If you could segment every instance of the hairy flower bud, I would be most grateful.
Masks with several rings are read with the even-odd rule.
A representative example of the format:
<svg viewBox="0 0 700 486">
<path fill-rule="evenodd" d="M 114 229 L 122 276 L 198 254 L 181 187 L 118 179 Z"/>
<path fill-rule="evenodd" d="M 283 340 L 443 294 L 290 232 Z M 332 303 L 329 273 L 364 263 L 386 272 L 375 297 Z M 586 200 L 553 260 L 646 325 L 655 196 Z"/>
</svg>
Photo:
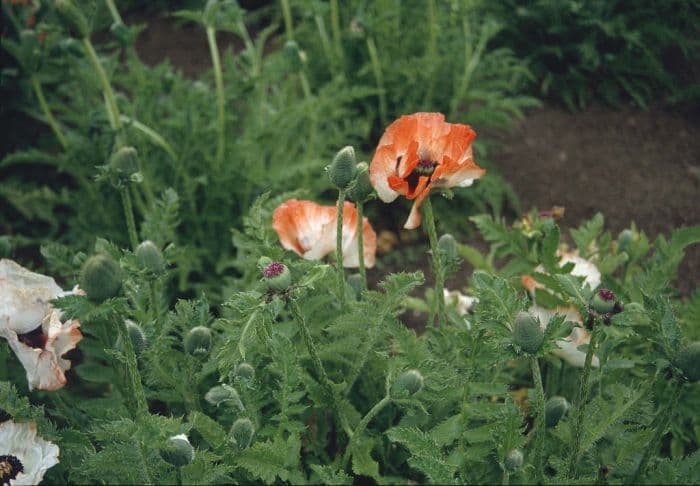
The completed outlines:
<svg viewBox="0 0 700 486">
<path fill-rule="evenodd" d="M 439 251 L 443 254 L 447 262 L 454 262 L 458 259 L 457 248 L 457 243 L 453 235 L 448 233 L 441 236 L 438 241 L 438 247 Z"/>
<path fill-rule="evenodd" d="M 112 154 L 108 162 L 109 169 L 121 180 L 129 180 L 131 176 L 139 171 L 138 154 L 134 147 L 126 146 L 127 147 L 122 147 Z"/>
<path fill-rule="evenodd" d="M 159 452 L 163 460 L 176 467 L 181 467 L 191 463 L 194 459 L 194 449 L 188 440 L 185 434 L 179 434 L 169 438 Z"/>
<path fill-rule="evenodd" d="M 251 420 L 247 418 L 238 418 L 233 424 L 231 428 L 230 434 L 233 438 L 240 449 L 245 449 L 250 445 L 255 431 L 254 426 Z"/>
<path fill-rule="evenodd" d="M 545 405 L 545 423 L 547 427 L 552 427 L 556 426 L 569 409 L 569 403 L 564 397 L 558 396 L 554 396 L 547 401 Z"/>
<path fill-rule="evenodd" d="M 88 298 L 93 301 L 100 302 L 117 295 L 121 287 L 123 280 L 123 275 L 120 267 L 111 257 L 104 255 L 94 255 L 85 262 L 82 268 L 80 276 L 80 287 L 85 291 Z"/>
<path fill-rule="evenodd" d="M 304 52 L 300 48 L 297 42 L 293 40 L 289 40 L 285 42 L 283 49 L 283 53 L 286 58 L 288 63 L 290 67 L 290 72 L 297 73 L 301 71 L 306 60 L 306 56 Z"/>
<path fill-rule="evenodd" d="M 238 393 L 233 387 L 225 384 L 213 387 L 205 394 L 205 400 L 209 403 L 217 407 L 224 403 L 235 407 L 242 411 L 244 408 Z"/>
<path fill-rule="evenodd" d="M 257 264 L 258 268 L 262 271 L 270 264 L 274 262 L 273 261 L 272 259 L 266 256 L 262 256 L 258 259 Z"/>
<path fill-rule="evenodd" d="M 619 252 L 623 252 L 628 250 L 631 244 L 632 244 L 639 238 L 639 234 L 635 232 L 630 229 L 625 229 L 618 235 L 617 242 Z"/>
<path fill-rule="evenodd" d="M 236 368 L 235 372 L 235 376 L 245 380 L 252 380 L 255 376 L 255 369 L 249 364 L 245 362 L 241 362 Z"/>
<path fill-rule="evenodd" d="M 204 355 L 208 353 L 212 344 L 212 335 L 209 328 L 202 326 L 196 326 L 189 331 L 185 337 L 184 342 L 184 347 L 187 353 L 194 355 Z"/>
<path fill-rule="evenodd" d="M 139 265 L 144 269 L 153 274 L 162 274 L 165 269 L 165 262 L 162 253 L 152 241 L 146 240 L 138 245 L 135 251 L 135 255 Z"/>
<path fill-rule="evenodd" d="M 346 146 L 336 154 L 332 162 L 327 168 L 330 181 L 339 189 L 346 189 L 355 177 L 357 172 L 355 152 L 352 146 Z"/>
<path fill-rule="evenodd" d="M 126 319 L 124 322 L 126 329 L 132 344 L 132 347 L 136 356 L 139 356 L 143 351 L 147 345 L 147 342 L 145 334 L 142 328 L 132 320 Z M 120 350 L 122 347 L 121 337 L 119 337 L 116 346 Z"/>
<path fill-rule="evenodd" d="M 537 319 L 527 312 L 521 312 L 518 315 L 513 326 L 513 340 L 525 353 L 532 354 L 536 354 L 542 346 L 544 339 L 544 334 Z"/>
<path fill-rule="evenodd" d="M 291 274 L 288 268 L 282 262 L 272 262 L 265 267 L 262 271 L 263 275 L 263 279 L 271 290 L 278 291 L 280 292 L 286 290 L 291 284 Z"/>
<path fill-rule="evenodd" d="M 514 449 L 509 451 L 505 459 L 505 467 L 509 472 L 513 472 L 517 470 L 522 466 L 524 458 L 522 452 L 518 449 Z"/>
<path fill-rule="evenodd" d="M 361 162 L 356 165 L 357 174 L 353 184 L 351 184 L 347 191 L 347 195 L 348 199 L 354 202 L 359 202 L 361 203 L 367 201 L 373 193 L 374 189 L 369 178 L 369 165 L 365 162 Z"/>
<path fill-rule="evenodd" d="M 72 0 L 55 0 L 54 5 L 59 17 L 71 35 L 78 38 L 87 38 L 90 34 L 90 29 L 86 18 L 83 14 L 80 8 L 76 6 Z"/>
<path fill-rule="evenodd" d="M 675 359 L 675 365 L 680 368 L 686 378 L 691 382 L 695 382 L 700 381 L 700 341 L 696 341 L 686 346 L 679 351 Z"/>
<path fill-rule="evenodd" d="M 413 395 L 422 389 L 423 385 L 423 378 L 420 372 L 414 369 L 405 372 L 398 376 L 392 385 L 390 392 L 391 398 L 404 398 Z"/>
<path fill-rule="evenodd" d="M 615 305 L 615 294 L 611 291 L 607 289 L 601 289 L 595 293 L 591 301 L 591 306 L 596 312 L 600 314 L 604 314 L 612 311 Z"/>
</svg>

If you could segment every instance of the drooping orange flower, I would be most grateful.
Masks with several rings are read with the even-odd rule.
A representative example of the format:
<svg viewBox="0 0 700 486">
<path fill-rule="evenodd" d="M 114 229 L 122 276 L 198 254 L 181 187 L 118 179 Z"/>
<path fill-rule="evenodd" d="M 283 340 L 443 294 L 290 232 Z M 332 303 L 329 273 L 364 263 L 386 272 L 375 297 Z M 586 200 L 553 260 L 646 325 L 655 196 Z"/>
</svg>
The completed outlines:
<svg viewBox="0 0 700 486">
<path fill-rule="evenodd" d="M 388 126 L 380 141 L 370 166 L 370 179 L 380 198 L 385 202 L 393 202 L 400 194 L 411 200 L 415 200 L 404 229 L 415 229 L 420 225 L 421 217 L 418 209 L 433 188 L 467 187 L 486 172 L 474 163 L 472 153 L 472 143 L 477 134 L 467 125 L 446 123 L 442 113 L 416 113 L 411 115 L 403 116 Z"/>
<path fill-rule="evenodd" d="M 291 199 L 278 206 L 273 213 L 273 227 L 277 233 L 281 243 L 284 248 L 295 252 L 304 258 L 310 260 L 318 260 L 335 251 L 337 230 L 336 224 L 337 212 L 337 206 L 323 206 L 311 201 Z M 357 212 L 353 204 L 345 201 L 343 212 L 342 244 L 343 250 L 343 266 L 348 267 L 359 267 L 359 255 L 357 247 Z M 363 237 L 365 266 L 369 268 L 373 267 L 375 262 L 376 242 L 376 234 L 365 216 L 363 222 Z"/>
</svg>

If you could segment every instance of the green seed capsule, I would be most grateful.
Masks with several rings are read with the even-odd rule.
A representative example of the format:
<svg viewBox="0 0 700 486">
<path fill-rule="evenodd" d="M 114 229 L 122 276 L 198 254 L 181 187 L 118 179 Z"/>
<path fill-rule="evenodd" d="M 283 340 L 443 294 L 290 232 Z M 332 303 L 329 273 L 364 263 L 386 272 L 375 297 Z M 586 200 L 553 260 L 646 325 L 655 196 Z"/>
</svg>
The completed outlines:
<svg viewBox="0 0 700 486">
<path fill-rule="evenodd" d="M 522 311 L 517 317 L 513 329 L 513 340 L 525 353 L 532 354 L 536 354 L 540 349 L 544 341 L 544 334 L 537 319 L 528 313 Z"/>
<path fill-rule="evenodd" d="M 184 347 L 187 353 L 194 355 L 206 355 L 209 351 L 212 345 L 212 335 L 209 328 L 202 326 L 197 326 L 190 330 L 185 337 L 184 342 Z"/>
<path fill-rule="evenodd" d="M 244 449 L 248 447 L 252 441 L 253 436 L 255 431 L 254 426 L 250 419 L 246 418 L 239 418 L 232 425 L 230 433 L 233 438 L 240 449 Z"/>
<path fill-rule="evenodd" d="M 505 467 L 509 472 L 513 472 L 517 470 L 522 466 L 524 458 L 522 452 L 518 449 L 513 449 L 506 455 L 505 462 Z"/>
<path fill-rule="evenodd" d="M 135 255 L 140 266 L 146 270 L 153 274 L 162 274 L 165 269 L 165 262 L 162 253 L 152 241 L 146 240 L 138 245 L 135 251 Z"/>
<path fill-rule="evenodd" d="M 131 176 L 139 171 L 138 154 L 134 147 L 122 147 L 111 155 L 108 164 L 111 171 L 120 179 L 129 179 Z"/>
<path fill-rule="evenodd" d="M 604 314 L 612 311 L 615 305 L 615 295 L 612 291 L 605 289 L 601 289 L 595 293 L 591 301 L 591 306 L 596 312 L 600 314 Z"/>
<path fill-rule="evenodd" d="M 423 378 L 420 372 L 414 369 L 412 369 L 401 374 L 393 383 L 390 392 L 390 396 L 393 398 L 404 398 L 413 395 L 422 389 L 423 385 Z"/>
<path fill-rule="evenodd" d="M 683 348 L 679 351 L 675 361 L 675 365 L 680 368 L 686 378 L 691 382 L 695 382 L 700 381 L 700 342 L 696 341 Z"/>
<path fill-rule="evenodd" d="M 87 38 L 90 34 L 90 29 L 87 20 L 80 9 L 75 4 L 72 0 L 55 0 L 54 5 L 59 17 L 71 35 L 71 36 L 79 38 Z"/>
<path fill-rule="evenodd" d="M 337 153 L 328 169 L 329 178 L 334 185 L 339 189 L 346 189 L 356 176 L 357 170 L 357 164 L 354 149 L 350 146 L 346 146 Z"/>
<path fill-rule="evenodd" d="M 545 423 L 547 427 L 553 427 L 557 425 L 561 419 L 566 413 L 569 407 L 568 401 L 564 397 L 556 396 L 548 400 L 545 405 Z"/>
<path fill-rule="evenodd" d="M 163 460 L 176 467 L 181 467 L 191 463 L 194 459 L 194 449 L 184 434 L 179 434 L 168 439 L 163 447 L 159 451 Z"/>
<path fill-rule="evenodd" d="M 263 279 L 271 290 L 281 292 L 288 289 L 291 284 L 291 274 L 287 266 L 280 262 L 272 262 L 263 269 Z"/>
<path fill-rule="evenodd" d="M 85 262 L 82 268 L 80 278 L 80 286 L 86 293 L 89 299 L 96 302 L 101 302 L 118 294 L 123 281 L 123 275 L 120 267 L 112 258 L 105 255 L 94 255 Z"/>
<path fill-rule="evenodd" d="M 365 162 L 361 162 L 356 166 L 357 170 L 357 175 L 353 184 L 351 184 L 347 191 L 347 195 L 348 199 L 354 202 L 359 202 L 361 203 L 367 201 L 373 193 L 374 190 L 369 177 L 369 165 Z"/>
</svg>

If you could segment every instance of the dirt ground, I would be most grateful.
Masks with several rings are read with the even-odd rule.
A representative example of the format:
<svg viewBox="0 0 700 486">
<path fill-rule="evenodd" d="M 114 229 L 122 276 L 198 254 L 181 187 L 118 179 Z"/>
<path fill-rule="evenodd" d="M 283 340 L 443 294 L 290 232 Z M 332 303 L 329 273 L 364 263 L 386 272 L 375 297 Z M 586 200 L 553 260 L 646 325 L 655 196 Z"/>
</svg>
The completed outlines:
<svg viewBox="0 0 700 486">
<path fill-rule="evenodd" d="M 614 110 L 603 107 L 594 107 L 574 114 L 556 106 L 546 105 L 528 112 L 526 119 L 516 124 L 512 131 L 483 134 L 499 141 L 502 149 L 491 154 L 491 159 L 502 175 L 511 183 L 526 209 L 534 206 L 543 209 L 556 205 L 566 207 L 566 213 L 561 225 L 565 228 L 575 227 L 599 211 L 605 215 L 607 228 L 615 234 L 633 221 L 652 238 L 661 233 L 668 234 L 673 228 L 700 223 L 700 116 L 690 117 L 661 109 L 644 110 L 629 108 Z M 146 22 L 149 26 L 139 37 L 136 48 L 147 63 L 157 63 L 167 58 L 187 76 L 193 77 L 210 68 L 208 47 L 202 29 L 191 25 L 178 28 L 171 19 L 159 17 L 147 18 L 138 14 L 128 19 L 130 23 Z M 678 285 L 683 295 L 687 295 L 700 284 L 700 244 L 689 249 L 680 269 Z M 219 40 L 222 50 L 235 41 L 232 36 L 221 36 Z"/>
</svg>

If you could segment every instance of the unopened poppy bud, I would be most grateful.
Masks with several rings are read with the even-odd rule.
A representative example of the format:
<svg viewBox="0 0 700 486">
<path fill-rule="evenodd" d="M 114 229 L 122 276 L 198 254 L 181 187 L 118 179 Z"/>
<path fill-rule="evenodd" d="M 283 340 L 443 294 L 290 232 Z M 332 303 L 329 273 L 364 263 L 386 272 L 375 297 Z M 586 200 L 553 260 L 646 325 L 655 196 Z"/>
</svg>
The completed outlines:
<svg viewBox="0 0 700 486">
<path fill-rule="evenodd" d="M 327 168 L 330 180 L 338 189 L 346 189 L 356 176 L 357 170 L 357 165 L 355 152 L 352 146 L 346 146 L 336 154 L 332 162 Z"/>
<path fill-rule="evenodd" d="M 363 285 L 363 280 L 360 274 L 352 274 L 347 277 L 347 282 L 352 290 L 356 300 L 359 300 L 360 298 Z"/>
<path fill-rule="evenodd" d="M 413 395 L 422 389 L 423 385 L 423 378 L 420 372 L 414 369 L 402 373 L 392 384 L 390 394 L 392 398 L 400 398 Z"/>
<path fill-rule="evenodd" d="M 138 245 L 135 251 L 135 255 L 140 266 L 144 269 L 154 274 L 161 274 L 165 269 L 165 264 L 163 256 L 161 252 L 155 244 L 151 240 L 146 240 Z"/>
<path fill-rule="evenodd" d="M 453 235 L 449 234 L 444 234 L 439 238 L 438 243 L 438 248 L 441 253 L 445 255 L 447 262 L 454 262 L 458 259 L 457 250 L 457 243 Z"/>
<path fill-rule="evenodd" d="M 269 288 L 275 291 L 284 291 L 291 285 L 291 274 L 288 268 L 282 262 L 272 262 L 263 269 L 263 278 Z"/>
<path fill-rule="evenodd" d="M 612 311 L 615 306 L 615 294 L 611 291 L 607 289 L 601 289 L 595 293 L 591 301 L 591 306 L 596 312 L 600 314 L 604 314 Z"/>
<path fill-rule="evenodd" d="M 184 347 L 187 353 L 194 355 L 204 355 L 208 353 L 212 343 L 212 335 L 209 328 L 202 326 L 197 326 L 190 330 L 185 337 L 184 342 Z"/>
<path fill-rule="evenodd" d="M 188 440 L 185 434 L 180 434 L 169 438 L 159 452 L 163 460 L 176 467 L 181 467 L 191 463 L 194 459 L 194 449 Z"/>
<path fill-rule="evenodd" d="M 569 403 L 564 397 L 556 396 L 548 400 L 545 405 L 545 421 L 546 427 L 553 427 L 557 425 L 561 419 L 566 413 L 569 408 Z"/>
<path fill-rule="evenodd" d="M 132 347 L 136 356 L 139 356 L 145 348 L 147 344 L 146 336 L 142 328 L 136 323 L 128 319 L 124 321 L 126 329 L 132 344 Z M 122 345 L 121 336 L 117 341 L 117 348 L 121 349 Z"/>
<path fill-rule="evenodd" d="M 251 420 L 247 418 L 239 418 L 232 425 L 230 433 L 239 448 L 244 449 L 250 445 L 255 431 L 254 426 Z"/>
<path fill-rule="evenodd" d="M 85 291 L 88 298 L 93 301 L 97 302 L 101 302 L 118 294 L 123 282 L 123 275 L 120 267 L 111 257 L 104 255 L 94 255 L 85 262 L 82 268 L 80 276 L 80 287 Z"/>
<path fill-rule="evenodd" d="M 232 387 L 226 384 L 213 387 L 206 393 L 204 397 L 207 402 L 218 407 L 222 404 L 226 403 L 239 409 L 239 410 L 243 410 L 244 408 L 237 391 Z"/>
<path fill-rule="evenodd" d="M 524 458 L 522 452 L 518 449 L 514 449 L 509 451 L 505 459 L 505 467 L 509 472 L 513 472 L 517 470 L 522 466 Z"/>
<path fill-rule="evenodd" d="M 136 149 L 133 147 L 128 146 L 126 147 L 122 147 L 111 155 L 108 164 L 111 171 L 121 179 L 128 179 L 135 173 L 139 172 L 138 155 Z"/>
<path fill-rule="evenodd" d="M 72 36 L 80 38 L 85 38 L 90 36 L 90 30 L 87 20 L 80 9 L 75 4 L 72 0 L 55 0 L 54 5 L 59 17 Z"/>
<path fill-rule="evenodd" d="M 60 52 L 63 54 L 76 57 L 83 57 L 85 53 L 80 43 L 71 37 L 60 40 L 57 46 Z"/>
<path fill-rule="evenodd" d="M 283 49 L 284 56 L 285 56 L 290 67 L 290 71 L 296 73 L 300 71 L 303 67 L 305 60 L 305 54 L 299 47 L 298 43 L 293 40 L 289 40 L 285 42 Z"/>
<path fill-rule="evenodd" d="M 520 312 L 516 318 L 513 328 L 513 340 L 525 353 L 532 354 L 536 354 L 542 346 L 544 339 L 544 334 L 537 319 L 527 312 Z"/>
<path fill-rule="evenodd" d="M 696 341 L 683 348 L 679 351 L 675 361 L 675 365 L 680 368 L 686 378 L 691 382 L 695 382 L 700 381 L 700 341 Z"/>
<path fill-rule="evenodd" d="M 243 362 L 238 365 L 235 371 L 235 376 L 245 380 L 252 380 L 255 375 L 255 369 L 249 363 Z"/>
<path fill-rule="evenodd" d="M 622 252 L 627 250 L 632 243 L 638 238 L 638 234 L 630 229 L 624 229 L 619 235 L 617 239 L 618 251 Z"/>
<path fill-rule="evenodd" d="M 270 264 L 274 261 L 270 258 L 266 256 L 262 256 L 258 259 L 257 264 L 258 268 L 262 271 Z"/>
<path fill-rule="evenodd" d="M 356 165 L 357 173 L 354 183 L 348 188 L 347 197 L 354 202 L 364 202 L 368 200 L 373 193 L 374 189 L 369 178 L 369 165 L 365 162 L 361 162 Z"/>
</svg>

